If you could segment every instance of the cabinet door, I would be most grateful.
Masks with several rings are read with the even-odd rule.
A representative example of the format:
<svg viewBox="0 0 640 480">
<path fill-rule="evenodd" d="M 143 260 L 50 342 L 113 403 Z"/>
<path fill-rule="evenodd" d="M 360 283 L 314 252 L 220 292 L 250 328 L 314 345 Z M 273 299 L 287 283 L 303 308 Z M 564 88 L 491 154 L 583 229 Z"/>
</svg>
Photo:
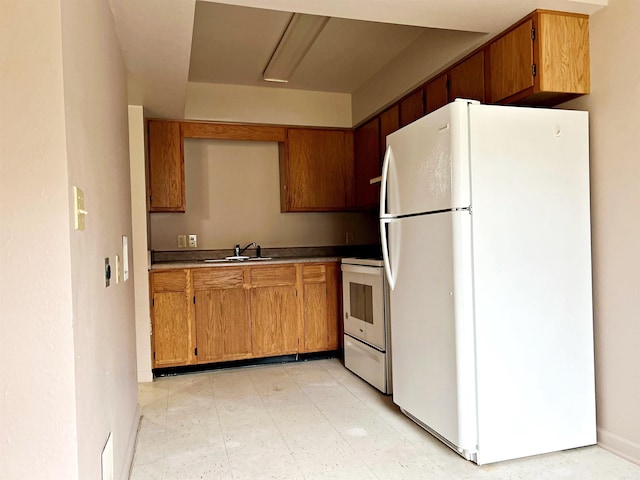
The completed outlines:
<svg viewBox="0 0 640 480">
<path fill-rule="evenodd" d="M 447 104 L 448 100 L 448 78 L 446 73 L 444 73 L 430 81 L 425 87 L 425 113 L 429 113 Z"/>
<path fill-rule="evenodd" d="M 189 270 L 175 270 L 177 271 L 155 272 L 151 273 L 152 303 L 152 343 L 154 359 L 154 368 L 184 365 L 192 363 L 192 344 L 189 287 Z"/>
<path fill-rule="evenodd" d="M 379 202 L 379 184 L 371 184 L 370 179 L 380 176 L 381 172 L 380 141 L 380 125 L 379 118 L 377 117 L 355 129 L 354 137 L 355 159 L 354 184 L 355 182 L 355 205 L 360 208 L 374 208 L 378 206 Z"/>
<path fill-rule="evenodd" d="M 424 91 L 422 88 L 401 100 L 400 105 L 400 127 L 404 126 L 420 118 L 424 115 Z"/>
<path fill-rule="evenodd" d="M 286 183 L 284 187 L 287 202 L 284 211 L 328 211 L 343 210 L 352 205 L 353 161 L 353 133 L 345 131 L 313 129 L 289 129 L 285 166 L 287 172 Z"/>
<path fill-rule="evenodd" d="M 299 340 L 299 325 L 300 313 L 297 288 L 297 275 L 295 265 L 282 265 L 278 266 L 250 267 L 251 299 L 252 340 L 254 357 L 281 355 L 294 353 L 298 352 Z"/>
<path fill-rule="evenodd" d="M 538 69 L 536 90 L 543 92 L 565 92 L 575 94 L 585 94 L 590 92 L 589 18 L 581 15 L 564 14 L 553 12 L 542 12 L 537 17 L 537 48 L 539 52 L 535 59 Z"/>
<path fill-rule="evenodd" d="M 244 287 L 243 274 L 242 268 L 217 268 L 213 269 L 193 269 L 193 281 L 195 293 L 195 315 L 197 359 L 198 363 L 205 363 L 224 360 L 231 360 L 250 357 L 252 352 L 251 345 L 251 326 L 249 312 L 249 296 L 248 289 Z"/>
<path fill-rule="evenodd" d="M 534 83 L 533 69 L 533 47 L 532 34 L 533 24 L 531 18 L 489 45 L 491 103 L 499 102 L 505 98 L 532 87 Z"/>
<path fill-rule="evenodd" d="M 485 103 L 485 84 L 484 79 L 485 71 L 484 67 L 485 59 L 484 51 L 482 50 L 470 57 L 468 59 L 452 68 L 449 72 L 449 102 L 459 98 L 476 100 Z"/>
<path fill-rule="evenodd" d="M 303 305 L 304 327 L 304 342 L 303 351 L 310 352 L 338 349 L 339 344 L 338 340 L 339 314 L 340 309 L 338 304 L 339 292 L 339 264 L 332 263 L 328 264 L 321 264 L 303 265 L 302 269 L 303 275 Z"/>
<path fill-rule="evenodd" d="M 254 357 L 281 355 L 296 353 L 298 349 L 298 301 L 295 286 L 275 286 L 267 287 L 251 288 L 252 341 Z"/>
<path fill-rule="evenodd" d="M 157 121 L 149 121 L 148 125 L 149 131 L 149 212 L 185 212 L 185 188 L 183 143 L 179 122 Z"/>
<path fill-rule="evenodd" d="M 386 136 L 396 131 L 400 128 L 399 106 L 397 104 L 380 114 L 380 158 L 383 158 L 387 147 L 386 140 Z"/>
</svg>

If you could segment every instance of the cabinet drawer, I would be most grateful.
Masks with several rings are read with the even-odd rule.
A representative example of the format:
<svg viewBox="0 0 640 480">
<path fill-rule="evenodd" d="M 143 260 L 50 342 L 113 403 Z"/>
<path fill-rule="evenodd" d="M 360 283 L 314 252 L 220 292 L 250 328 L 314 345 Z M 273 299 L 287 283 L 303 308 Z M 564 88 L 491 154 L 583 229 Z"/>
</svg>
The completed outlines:
<svg viewBox="0 0 640 480">
<path fill-rule="evenodd" d="M 197 290 L 216 288 L 222 289 L 229 288 L 238 288 L 244 286 L 244 274 L 242 268 L 214 268 L 210 269 L 194 269 L 193 276 L 194 289 Z"/>
<path fill-rule="evenodd" d="M 181 270 L 177 270 L 158 272 L 152 272 L 152 288 L 154 292 L 175 292 L 186 291 L 188 287 L 188 270 L 185 269 Z"/>
<path fill-rule="evenodd" d="M 304 283 L 320 283 L 326 281 L 326 265 L 303 265 L 303 279 Z"/>
<path fill-rule="evenodd" d="M 285 266 L 261 267 L 253 267 L 250 269 L 251 287 L 257 287 L 290 285 L 296 284 L 296 269 L 295 265 L 289 265 Z"/>
</svg>

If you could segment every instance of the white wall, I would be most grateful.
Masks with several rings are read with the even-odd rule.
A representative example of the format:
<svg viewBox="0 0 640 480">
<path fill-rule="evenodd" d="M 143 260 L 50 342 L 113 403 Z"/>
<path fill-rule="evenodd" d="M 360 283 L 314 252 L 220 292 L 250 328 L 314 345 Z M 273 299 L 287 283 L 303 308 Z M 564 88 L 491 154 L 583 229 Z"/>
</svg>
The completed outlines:
<svg viewBox="0 0 640 480">
<path fill-rule="evenodd" d="M 2 478 L 100 479 L 101 453 L 109 432 L 113 432 L 115 478 L 127 478 L 138 419 L 132 281 L 104 288 L 104 258 L 121 254 L 121 235 L 131 236 L 131 224 L 125 75 L 107 0 L 27 2 L 6 0 L 0 3 L 2 53 L 0 57 L 2 120 L 2 201 L 1 336 L 2 388 L 0 453 Z M 88 227 L 83 233 L 72 229 L 72 185 L 84 188 Z"/>
<path fill-rule="evenodd" d="M 352 94 L 353 125 L 357 124 L 418 86 L 431 76 L 486 41 L 487 34 L 470 32 L 427 30 L 390 63 L 377 73 L 356 91 Z"/>
<path fill-rule="evenodd" d="M 199 249 L 231 248 L 237 243 L 256 241 L 265 248 L 274 247 L 345 245 L 347 231 L 354 234 L 353 243 L 377 243 L 375 217 L 362 213 L 280 213 L 280 205 L 278 151 L 276 143 L 199 140 L 186 139 L 185 144 L 185 163 L 187 212 L 183 214 L 167 213 L 155 213 L 150 216 L 151 246 L 153 250 L 177 250 L 176 234 L 197 234 Z M 308 92 L 291 89 L 188 83 L 185 118 L 216 121 L 340 127 L 351 128 L 351 112 L 350 95 L 318 92 Z"/>
<path fill-rule="evenodd" d="M 76 416 L 69 216 L 69 200 L 65 138 L 60 5 L 56 2 L 26 2 L 22 0 L 2 0 L 0 4 L 0 73 L 0 252 L 0 383 L 2 390 L 0 397 L 0 477 L 7 479 L 77 479 Z"/>
<path fill-rule="evenodd" d="M 347 94 L 305 91 L 282 88 L 258 87 L 190 82 L 187 85 L 185 112 L 184 119 L 212 120 L 230 122 L 259 123 L 340 127 L 351 128 L 351 96 Z"/>
<path fill-rule="evenodd" d="M 562 106 L 590 110 L 591 146 L 592 237 L 593 254 L 598 441 L 604 446 L 640 464 L 640 294 L 640 256 L 637 251 L 640 244 L 640 165 L 638 154 L 640 150 L 640 59 L 637 48 L 640 43 L 640 3 L 636 0 L 610 0 L 609 6 L 593 15 L 590 20 L 592 93 Z"/>
<path fill-rule="evenodd" d="M 175 250 L 177 246 L 176 234 L 198 234 L 198 249 L 231 249 L 236 244 L 247 244 L 254 241 L 264 247 L 345 245 L 347 232 L 353 234 L 353 244 L 368 244 L 377 243 L 377 216 L 358 213 L 280 213 L 280 204 L 278 144 L 274 142 L 260 142 L 186 139 L 185 144 L 186 214 L 164 213 L 153 213 L 150 217 L 152 236 L 152 250 Z"/>
<path fill-rule="evenodd" d="M 115 272 L 116 254 L 122 258 L 122 235 L 131 239 L 131 220 L 126 75 L 116 36 L 108 0 L 61 0 L 62 38 L 68 175 L 67 192 L 74 184 L 85 190 L 85 209 L 89 211 L 85 232 L 72 231 L 70 245 L 71 256 L 77 416 L 78 470 L 80 479 L 100 478 L 102 450 L 110 432 L 112 432 L 116 478 L 126 477 L 138 420 L 137 399 L 133 280 L 117 282 Z M 110 288 L 104 285 L 104 257 L 109 257 L 114 274 Z M 69 211 L 73 204 L 69 196 Z"/>
<path fill-rule="evenodd" d="M 131 267 L 134 273 L 136 340 L 137 366 L 137 382 L 149 382 L 153 381 L 151 355 L 150 337 L 151 331 L 150 322 L 148 259 L 148 251 L 150 243 L 150 237 L 148 225 L 148 211 L 146 187 L 146 172 L 148 168 L 146 160 L 146 132 L 143 106 L 128 106 L 129 129 L 129 142 L 132 210 L 132 237 L 130 241 Z"/>
</svg>

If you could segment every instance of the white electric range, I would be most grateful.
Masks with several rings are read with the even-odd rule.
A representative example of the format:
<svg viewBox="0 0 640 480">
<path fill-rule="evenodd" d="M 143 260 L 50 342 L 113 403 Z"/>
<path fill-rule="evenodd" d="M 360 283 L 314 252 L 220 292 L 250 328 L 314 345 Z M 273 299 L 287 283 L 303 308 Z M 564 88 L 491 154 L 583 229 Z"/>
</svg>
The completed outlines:
<svg viewBox="0 0 640 480">
<path fill-rule="evenodd" d="M 392 392 L 391 381 L 391 349 L 389 315 L 389 292 L 384 271 L 384 265 L 382 259 L 358 258 L 343 258 L 342 263 L 344 323 L 344 349 L 345 367 L 387 395 Z"/>
</svg>

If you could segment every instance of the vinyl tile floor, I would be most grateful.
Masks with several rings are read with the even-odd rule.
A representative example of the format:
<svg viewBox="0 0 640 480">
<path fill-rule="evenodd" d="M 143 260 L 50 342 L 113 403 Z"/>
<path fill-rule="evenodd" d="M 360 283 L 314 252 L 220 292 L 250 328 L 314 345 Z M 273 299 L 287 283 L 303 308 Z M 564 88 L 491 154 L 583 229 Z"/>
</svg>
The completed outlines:
<svg viewBox="0 0 640 480">
<path fill-rule="evenodd" d="M 142 417 L 130 476 L 130 480 L 180 480 L 203 479 L 219 480 L 302 479 L 423 479 L 446 480 L 640 480 L 640 467 L 596 446 L 480 466 L 464 460 L 402 414 L 389 396 L 385 396 L 346 369 L 337 359 L 302 362 L 221 370 L 162 378 L 139 386 L 139 400 L 142 407 Z"/>
</svg>

